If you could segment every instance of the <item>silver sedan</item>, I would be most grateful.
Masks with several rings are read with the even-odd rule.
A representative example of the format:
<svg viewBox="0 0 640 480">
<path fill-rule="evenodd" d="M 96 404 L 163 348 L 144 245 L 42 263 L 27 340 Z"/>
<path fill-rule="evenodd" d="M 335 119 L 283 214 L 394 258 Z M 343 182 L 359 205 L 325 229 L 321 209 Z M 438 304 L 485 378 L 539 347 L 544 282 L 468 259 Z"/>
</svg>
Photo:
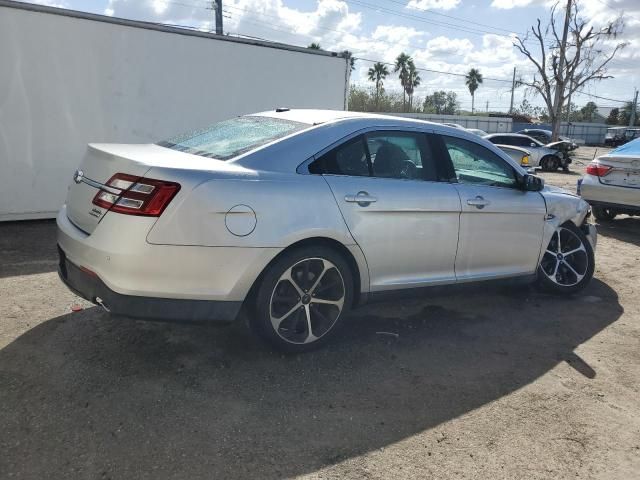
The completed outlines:
<svg viewBox="0 0 640 480">
<path fill-rule="evenodd" d="M 190 321 L 233 321 L 242 310 L 255 332 L 278 348 L 289 351 L 304 351 L 321 345 L 335 335 L 348 312 L 356 306 L 408 290 L 418 294 L 423 288 L 500 279 L 534 281 L 541 287 L 563 295 L 584 289 L 593 275 L 596 231 L 587 221 L 588 204 L 568 192 L 545 188 L 541 179 L 531 175 L 491 143 L 465 131 L 418 120 L 336 111 L 280 109 L 231 119 L 151 145 L 91 144 L 73 177 L 66 202 L 57 218 L 61 278 L 73 291 L 114 314 L 137 318 Z"/>
</svg>

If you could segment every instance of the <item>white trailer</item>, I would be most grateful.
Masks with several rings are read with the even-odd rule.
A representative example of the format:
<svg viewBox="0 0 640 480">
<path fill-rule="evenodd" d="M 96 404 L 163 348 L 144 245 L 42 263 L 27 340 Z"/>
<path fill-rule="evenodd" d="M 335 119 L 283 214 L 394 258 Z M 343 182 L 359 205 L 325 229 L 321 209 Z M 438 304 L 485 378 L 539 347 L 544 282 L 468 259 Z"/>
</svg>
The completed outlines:
<svg viewBox="0 0 640 480">
<path fill-rule="evenodd" d="M 0 0 L 0 220 L 52 218 L 64 201 L 66 190 L 89 142 L 150 143 L 233 116 L 279 107 L 345 109 L 347 97 L 349 69 L 348 60 L 340 55 L 281 44 L 222 36 L 196 31 L 36 5 Z"/>
</svg>

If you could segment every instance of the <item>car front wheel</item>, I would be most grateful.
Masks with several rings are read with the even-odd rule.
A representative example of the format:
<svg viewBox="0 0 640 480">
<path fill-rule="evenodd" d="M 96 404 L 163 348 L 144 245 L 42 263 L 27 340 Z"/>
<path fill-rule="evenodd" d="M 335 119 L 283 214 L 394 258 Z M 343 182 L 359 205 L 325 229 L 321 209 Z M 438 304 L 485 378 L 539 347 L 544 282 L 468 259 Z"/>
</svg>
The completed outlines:
<svg viewBox="0 0 640 480">
<path fill-rule="evenodd" d="M 585 234 L 571 222 L 567 222 L 556 229 L 544 253 L 538 269 L 538 285 L 551 293 L 566 294 L 573 294 L 585 288 L 593 276 L 594 270 L 594 252 Z"/>
<path fill-rule="evenodd" d="M 340 323 L 351 307 L 353 296 L 353 281 L 350 269 L 343 257 L 332 249 L 324 246 L 309 246 L 286 252 L 273 263 L 267 270 L 257 293 L 254 312 L 251 316 L 250 325 L 258 335 L 280 350 L 293 353 L 311 350 L 327 342 L 336 332 Z"/>
<path fill-rule="evenodd" d="M 558 158 L 552 155 L 548 155 L 543 158 L 542 158 L 540 162 L 540 166 L 541 166 L 543 171 L 556 171 L 560 163 Z"/>
<path fill-rule="evenodd" d="M 616 217 L 617 213 L 614 209 L 597 206 L 593 206 L 593 213 L 595 218 L 600 221 L 611 221 Z"/>
</svg>

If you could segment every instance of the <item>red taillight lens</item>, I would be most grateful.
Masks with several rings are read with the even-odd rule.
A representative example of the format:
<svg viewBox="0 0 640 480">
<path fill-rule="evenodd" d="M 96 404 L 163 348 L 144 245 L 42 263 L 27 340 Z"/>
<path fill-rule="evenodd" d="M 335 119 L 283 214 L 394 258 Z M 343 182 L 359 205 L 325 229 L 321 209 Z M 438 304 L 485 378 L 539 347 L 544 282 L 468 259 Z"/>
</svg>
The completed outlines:
<svg viewBox="0 0 640 480">
<path fill-rule="evenodd" d="M 176 183 L 139 177 L 121 173 L 117 173 L 105 184 L 115 190 L 109 191 L 102 189 L 97 193 L 93 200 L 93 204 L 111 211 L 124 214 L 147 216 L 159 216 L 180 189 L 180 185 Z"/>
<path fill-rule="evenodd" d="M 591 163 L 587 166 L 586 173 L 588 174 L 600 177 L 606 176 L 613 168 L 610 166 L 603 165 L 596 163 Z"/>
</svg>

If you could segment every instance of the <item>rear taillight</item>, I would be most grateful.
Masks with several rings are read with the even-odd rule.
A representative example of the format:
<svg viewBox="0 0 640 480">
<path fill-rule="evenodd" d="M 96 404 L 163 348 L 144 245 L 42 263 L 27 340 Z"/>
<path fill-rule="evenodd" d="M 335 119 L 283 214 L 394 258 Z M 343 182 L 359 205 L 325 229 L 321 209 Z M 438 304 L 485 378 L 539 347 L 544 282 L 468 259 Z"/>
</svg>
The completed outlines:
<svg viewBox="0 0 640 480">
<path fill-rule="evenodd" d="M 591 163 L 587 166 L 586 173 L 598 177 L 604 177 L 612 170 L 612 166 L 602 165 L 598 163 Z"/>
<path fill-rule="evenodd" d="M 176 183 L 117 173 L 105 184 L 112 188 L 108 190 L 102 189 L 96 194 L 93 200 L 93 204 L 113 212 L 132 215 L 151 216 L 159 216 L 180 189 L 180 185 Z"/>
</svg>

